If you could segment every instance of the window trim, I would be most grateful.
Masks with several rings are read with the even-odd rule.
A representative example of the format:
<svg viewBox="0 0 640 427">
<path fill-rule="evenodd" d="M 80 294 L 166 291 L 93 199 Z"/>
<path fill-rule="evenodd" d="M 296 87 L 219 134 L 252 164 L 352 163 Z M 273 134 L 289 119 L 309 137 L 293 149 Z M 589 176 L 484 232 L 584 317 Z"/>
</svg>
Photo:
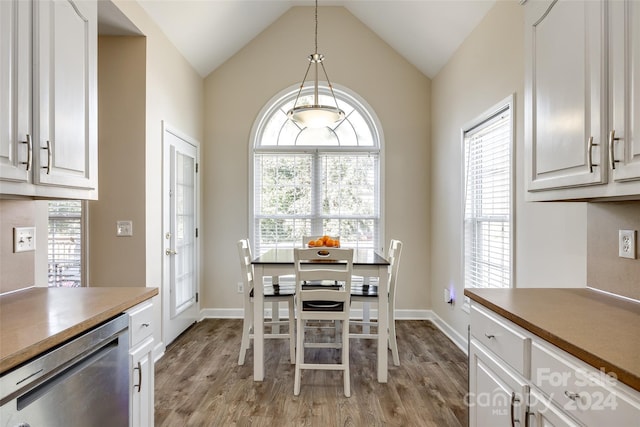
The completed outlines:
<svg viewBox="0 0 640 427">
<path fill-rule="evenodd" d="M 372 130 L 377 134 L 378 145 L 373 147 L 359 147 L 355 146 L 337 147 L 322 147 L 322 151 L 349 152 L 368 152 L 378 150 L 379 174 L 379 213 L 380 217 L 379 230 L 380 239 L 378 248 L 374 249 L 381 254 L 386 250 L 385 196 L 386 192 L 385 165 L 385 141 L 382 125 L 374 109 L 359 95 L 348 88 L 332 82 L 333 91 L 338 99 L 342 97 L 350 98 L 359 104 L 360 111 Z M 275 104 L 279 105 L 286 99 L 297 94 L 300 88 L 298 84 L 294 84 L 280 91 L 266 102 L 258 113 L 251 129 L 248 145 L 247 167 L 248 171 L 247 194 L 247 228 L 249 237 L 255 235 L 254 207 L 254 196 L 253 192 L 255 183 L 254 164 L 256 151 L 262 153 L 277 153 L 285 151 L 274 147 L 262 148 L 258 147 L 259 139 L 267 120 L 270 116 Z M 312 152 L 317 151 L 317 147 L 311 146 L 287 146 L 286 150 L 290 152 Z M 327 81 L 318 81 L 320 91 L 328 91 Z M 308 92 L 311 88 L 305 88 Z"/>
<path fill-rule="evenodd" d="M 516 203 L 516 192 L 515 143 L 516 139 L 515 130 L 516 113 L 515 106 L 515 93 L 513 93 L 472 120 L 468 122 L 462 127 L 460 132 L 461 162 L 460 161 L 461 191 L 460 205 L 461 219 L 460 223 L 461 231 L 461 237 L 460 246 L 461 252 L 460 278 L 463 289 L 466 289 L 465 252 L 465 154 L 466 147 L 464 135 L 502 111 L 508 110 L 510 114 L 509 127 L 510 144 L 509 157 L 510 174 L 509 205 L 509 220 L 511 231 L 509 238 L 510 251 L 509 258 L 509 284 L 511 289 L 517 287 L 514 280 L 516 267 L 515 265 L 516 253 L 515 237 L 516 225 L 515 209 Z M 469 312 L 469 299 L 465 296 L 462 308 L 463 311 Z"/>
</svg>

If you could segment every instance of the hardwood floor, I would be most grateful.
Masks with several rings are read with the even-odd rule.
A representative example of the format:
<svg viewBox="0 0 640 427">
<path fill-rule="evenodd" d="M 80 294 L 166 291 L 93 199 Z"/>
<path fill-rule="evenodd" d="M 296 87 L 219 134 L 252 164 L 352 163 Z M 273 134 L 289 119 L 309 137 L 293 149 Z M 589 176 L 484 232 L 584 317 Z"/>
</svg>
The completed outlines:
<svg viewBox="0 0 640 427">
<path fill-rule="evenodd" d="M 155 426 L 388 426 L 467 426 L 467 407 L 463 404 L 467 386 L 467 360 L 465 355 L 429 321 L 397 321 L 397 336 L 401 366 L 393 366 L 389 352 L 389 382 L 381 385 L 376 379 L 376 342 L 372 340 L 352 339 L 350 345 L 351 382 L 352 397 L 343 396 L 342 373 L 333 371 L 303 371 L 300 397 L 293 395 L 294 365 L 290 364 L 287 340 L 267 340 L 265 344 L 265 381 L 253 382 L 253 345 L 249 349 L 244 366 L 237 365 L 241 333 L 241 319 L 208 319 L 194 325 L 172 343 L 156 365 L 155 392 Z M 323 348 L 321 358 L 339 358 L 338 350 Z"/>
</svg>

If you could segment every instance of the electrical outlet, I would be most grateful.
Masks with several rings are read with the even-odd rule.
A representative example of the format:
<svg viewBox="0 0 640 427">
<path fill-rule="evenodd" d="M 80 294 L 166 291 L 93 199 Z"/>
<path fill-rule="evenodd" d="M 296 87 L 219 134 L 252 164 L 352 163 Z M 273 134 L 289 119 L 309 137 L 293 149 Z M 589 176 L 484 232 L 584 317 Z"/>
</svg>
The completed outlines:
<svg viewBox="0 0 640 427">
<path fill-rule="evenodd" d="M 121 237 L 128 237 L 133 235 L 132 222 L 133 221 L 127 220 L 123 221 L 117 221 L 116 226 L 117 224 L 116 236 Z"/>
<path fill-rule="evenodd" d="M 35 227 L 14 227 L 14 246 L 13 244 L 14 253 L 33 251 L 36 249 L 35 231 Z"/>
<path fill-rule="evenodd" d="M 619 230 L 619 257 L 632 259 L 636 258 L 636 230 Z"/>
<path fill-rule="evenodd" d="M 243 293 L 244 291 L 244 283 L 242 282 L 237 282 L 237 292 L 239 293 Z"/>
</svg>

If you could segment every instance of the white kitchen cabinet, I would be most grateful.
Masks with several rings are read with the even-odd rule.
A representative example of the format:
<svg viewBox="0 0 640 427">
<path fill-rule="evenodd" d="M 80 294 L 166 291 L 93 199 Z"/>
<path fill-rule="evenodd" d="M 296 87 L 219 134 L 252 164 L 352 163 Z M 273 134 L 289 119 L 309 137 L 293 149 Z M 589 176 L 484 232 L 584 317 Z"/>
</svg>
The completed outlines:
<svg viewBox="0 0 640 427">
<path fill-rule="evenodd" d="M 529 405 L 529 427 L 580 427 L 584 425 L 568 417 L 563 411 L 554 405 L 551 400 L 545 397 L 534 389 L 530 390 Z"/>
<path fill-rule="evenodd" d="M 128 310 L 130 321 L 129 325 L 130 347 L 130 427 L 149 427 L 154 425 L 154 368 L 153 349 L 154 345 L 153 332 L 154 328 L 153 321 L 153 305 L 151 301 L 147 301 Z"/>
<path fill-rule="evenodd" d="M 640 418 L 640 393 L 617 380 L 612 376 L 591 366 L 472 300 L 471 306 L 469 368 L 469 391 L 468 395 L 470 426 L 511 426 L 519 422 L 521 426 L 542 427 L 574 427 L 635 426 Z"/>
<path fill-rule="evenodd" d="M 96 199 L 97 192 L 97 1 L 42 0 L 2 2 L 2 84 L 11 97 L 2 100 L 2 139 L 0 143 L 0 168 L 1 194 L 7 194 L 50 198 Z"/>
<path fill-rule="evenodd" d="M 609 138 L 609 162 L 613 181 L 618 182 L 640 178 L 640 2 L 631 0 L 609 2 L 609 25 L 610 31 L 609 54 L 610 90 L 611 104 Z"/>
<path fill-rule="evenodd" d="M 633 115 L 638 115 L 639 97 L 629 93 L 631 85 L 638 74 L 637 41 L 631 39 L 637 35 L 635 10 L 638 5 L 632 5 L 633 1 L 617 2 L 595 1 L 528 1 L 525 6 L 525 167 L 528 200 L 564 200 L 615 197 L 640 198 L 640 184 L 637 166 L 640 162 L 640 144 L 633 141 Z M 611 129 L 622 139 L 610 142 Z M 613 42 L 623 38 L 628 42 L 621 47 Z"/>
<path fill-rule="evenodd" d="M 469 390 L 468 401 L 469 407 L 470 427 L 482 427 L 486 426 L 507 427 L 517 424 L 524 427 L 527 408 L 528 388 L 527 382 L 522 377 L 510 370 L 508 366 L 482 347 L 473 337 L 470 344 L 469 365 Z"/>
<path fill-rule="evenodd" d="M 31 183 L 32 155 L 31 101 L 32 97 L 31 86 L 32 81 L 31 72 L 31 45 L 32 3 L 18 0 L 0 1 L 0 91 L 2 95 L 0 99 L 0 179 L 9 180 L 15 183 Z"/>
</svg>

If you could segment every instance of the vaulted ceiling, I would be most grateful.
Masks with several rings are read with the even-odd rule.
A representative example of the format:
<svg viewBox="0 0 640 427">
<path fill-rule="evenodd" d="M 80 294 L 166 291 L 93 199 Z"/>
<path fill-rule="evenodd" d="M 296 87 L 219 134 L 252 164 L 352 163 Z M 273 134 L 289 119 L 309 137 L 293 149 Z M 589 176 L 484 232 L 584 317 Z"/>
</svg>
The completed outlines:
<svg viewBox="0 0 640 427">
<path fill-rule="evenodd" d="M 319 0 L 318 26 L 320 39 L 323 31 L 331 31 L 331 23 L 322 20 L 322 6 L 343 6 L 407 60 L 428 77 L 433 78 L 497 0 Z M 314 0 L 137 0 L 145 10 L 201 76 L 205 77 L 237 52 L 290 8 L 296 6 L 314 6 Z M 314 22 L 309 22 L 310 48 L 312 44 Z M 103 21 L 106 16 L 103 7 L 101 17 Z"/>
</svg>

